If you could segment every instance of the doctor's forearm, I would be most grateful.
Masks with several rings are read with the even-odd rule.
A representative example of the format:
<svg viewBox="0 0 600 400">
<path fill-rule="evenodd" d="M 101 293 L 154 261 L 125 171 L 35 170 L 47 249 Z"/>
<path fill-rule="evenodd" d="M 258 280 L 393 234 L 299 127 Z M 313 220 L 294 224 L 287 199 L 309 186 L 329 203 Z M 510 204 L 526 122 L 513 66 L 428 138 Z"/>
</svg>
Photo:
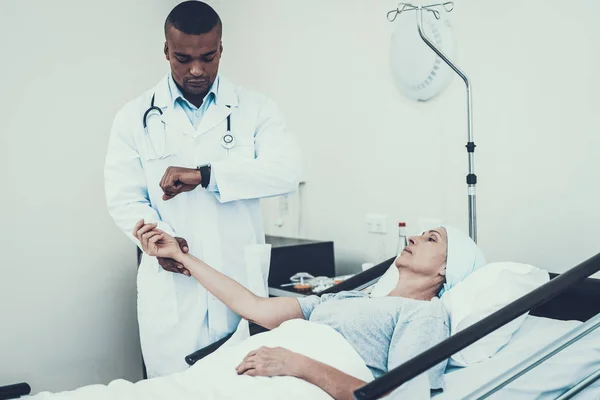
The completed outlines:
<svg viewBox="0 0 600 400">
<path fill-rule="evenodd" d="M 226 160 L 213 163 L 212 167 L 213 181 L 218 187 L 220 202 L 255 199 L 283 195 L 293 192 L 298 188 L 300 177 L 300 166 L 294 164 L 290 165 L 284 161 L 279 162 L 272 160 Z"/>
</svg>

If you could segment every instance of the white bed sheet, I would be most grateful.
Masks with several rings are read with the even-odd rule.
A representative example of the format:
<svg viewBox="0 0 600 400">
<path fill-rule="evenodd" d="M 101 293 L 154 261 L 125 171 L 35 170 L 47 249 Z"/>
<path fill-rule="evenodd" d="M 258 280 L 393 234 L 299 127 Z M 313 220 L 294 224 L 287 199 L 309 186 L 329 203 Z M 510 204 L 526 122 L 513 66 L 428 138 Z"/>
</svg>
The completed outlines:
<svg viewBox="0 0 600 400">
<path fill-rule="evenodd" d="M 360 357 L 338 333 L 327 327 L 301 320 L 285 322 L 279 329 L 263 334 L 254 336 L 237 345 L 225 346 L 201 361 L 187 371 L 170 376 L 133 383 L 121 380 L 114 381 L 107 385 L 92 385 L 72 391 L 52 394 L 45 392 L 28 398 L 38 400 L 163 400 L 176 398 L 180 400 L 221 400 L 239 398 L 281 399 L 284 392 L 286 400 L 302 400 L 308 398 L 316 400 L 326 400 L 332 398 L 317 387 L 299 379 L 289 377 L 263 378 L 239 377 L 232 369 L 249 351 L 261 346 L 282 346 L 319 360 L 365 381 L 370 381 L 372 376 Z M 561 321 L 528 316 L 523 325 L 515 334 L 507 346 L 491 359 L 467 368 L 448 370 L 446 374 L 446 390 L 442 394 L 434 396 L 434 400 L 456 400 L 461 399 L 497 375 L 509 369 L 523 359 L 580 324 L 576 321 Z M 490 398 L 496 400 L 543 400 L 554 399 L 572 386 L 600 368 L 600 332 L 595 332 L 512 383 Z M 577 400 L 600 400 L 600 381 L 576 397 Z"/>
<path fill-rule="evenodd" d="M 462 399 L 467 395 L 498 375 L 506 371 L 535 352 L 580 324 L 580 321 L 564 321 L 528 316 L 522 326 L 514 335 L 506 346 L 492 358 L 481 363 L 465 368 L 449 368 L 446 373 L 446 390 L 441 394 L 434 396 L 434 400 L 449 400 Z M 538 400 L 555 399 L 576 383 L 600 369 L 600 331 L 596 331 L 564 350 L 488 398 L 496 400 L 525 400 L 534 399 Z M 600 383 L 597 382 L 576 397 L 577 400 L 600 400 Z"/>
<path fill-rule="evenodd" d="M 222 347 L 216 352 L 199 361 L 186 371 L 163 377 L 145 380 L 135 383 L 122 380 L 116 380 L 107 385 L 90 385 L 75 390 L 56 393 L 44 392 L 25 398 L 35 400 L 211 400 L 248 399 L 273 400 L 303 400 L 307 399 L 322 400 L 332 400 L 331 396 L 316 386 L 297 378 L 286 376 L 272 377 L 254 377 L 237 375 L 235 368 L 249 352 L 263 346 L 275 347 L 280 346 L 318 360 L 362 380 L 369 381 L 374 378 L 361 358 L 341 335 L 327 326 L 298 319 L 284 322 L 278 329 L 252 336 L 240 343 Z"/>
</svg>

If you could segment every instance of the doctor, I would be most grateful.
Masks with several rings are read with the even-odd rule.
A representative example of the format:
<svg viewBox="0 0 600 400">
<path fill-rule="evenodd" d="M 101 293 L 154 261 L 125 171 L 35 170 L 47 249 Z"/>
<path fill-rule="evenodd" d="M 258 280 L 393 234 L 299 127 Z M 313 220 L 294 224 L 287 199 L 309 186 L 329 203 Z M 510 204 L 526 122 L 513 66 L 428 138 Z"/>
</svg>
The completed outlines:
<svg viewBox="0 0 600 400">
<path fill-rule="evenodd" d="M 223 47 L 221 41 L 222 24 L 220 18 L 211 7 L 201 1 L 186 1 L 176 6 L 166 19 L 164 53 L 170 64 L 170 72 L 157 85 L 124 106 L 116 115 L 112 129 L 105 163 L 105 190 L 109 212 L 120 229 L 139 245 L 131 232 L 137 221 L 156 222 L 159 228 L 179 238 L 180 245 L 259 295 L 266 296 L 270 246 L 265 244 L 259 198 L 289 193 L 297 188 L 300 172 L 300 154 L 294 138 L 287 130 L 282 116 L 273 102 L 264 96 L 236 86 L 218 73 Z M 184 356 L 221 338 L 236 328 L 241 318 L 209 293 L 180 266 L 169 260 L 144 255 L 138 273 L 138 318 L 142 350 L 149 377 L 163 376 L 186 369 Z"/>
</svg>

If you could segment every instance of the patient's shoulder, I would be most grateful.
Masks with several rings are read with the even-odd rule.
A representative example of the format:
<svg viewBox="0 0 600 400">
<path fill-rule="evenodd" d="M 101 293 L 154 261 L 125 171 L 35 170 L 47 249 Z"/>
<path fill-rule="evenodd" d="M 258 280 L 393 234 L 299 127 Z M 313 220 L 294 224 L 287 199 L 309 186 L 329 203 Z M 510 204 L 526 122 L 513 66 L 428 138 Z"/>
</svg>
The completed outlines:
<svg viewBox="0 0 600 400">
<path fill-rule="evenodd" d="M 406 299 L 403 303 L 399 320 L 403 322 L 409 322 L 416 319 L 420 319 L 424 318 L 429 319 L 438 319 L 445 324 L 449 324 L 449 317 L 445 308 L 439 298 L 435 297 L 430 301 L 425 301 Z"/>
</svg>

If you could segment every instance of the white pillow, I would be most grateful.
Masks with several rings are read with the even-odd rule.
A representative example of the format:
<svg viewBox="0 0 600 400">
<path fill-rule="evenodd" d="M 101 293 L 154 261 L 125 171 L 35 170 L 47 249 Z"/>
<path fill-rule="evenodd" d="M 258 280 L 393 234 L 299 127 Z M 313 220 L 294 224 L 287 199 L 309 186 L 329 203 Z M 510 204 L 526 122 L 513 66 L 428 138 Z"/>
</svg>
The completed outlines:
<svg viewBox="0 0 600 400">
<path fill-rule="evenodd" d="M 441 300 L 450 316 L 450 334 L 454 335 L 493 313 L 540 286 L 549 281 L 549 275 L 547 271 L 536 268 L 530 265 L 508 262 L 489 263 L 474 272 L 443 295 Z M 514 333 L 522 326 L 528 312 L 474 343 L 451 357 L 448 364 L 456 366 L 466 366 L 487 360 L 496 354 L 511 338 Z"/>
<path fill-rule="evenodd" d="M 386 272 L 380 278 L 373 287 L 370 293 L 370 297 L 384 297 L 388 295 L 397 285 L 399 277 L 399 273 L 397 268 L 393 262 Z"/>
</svg>

